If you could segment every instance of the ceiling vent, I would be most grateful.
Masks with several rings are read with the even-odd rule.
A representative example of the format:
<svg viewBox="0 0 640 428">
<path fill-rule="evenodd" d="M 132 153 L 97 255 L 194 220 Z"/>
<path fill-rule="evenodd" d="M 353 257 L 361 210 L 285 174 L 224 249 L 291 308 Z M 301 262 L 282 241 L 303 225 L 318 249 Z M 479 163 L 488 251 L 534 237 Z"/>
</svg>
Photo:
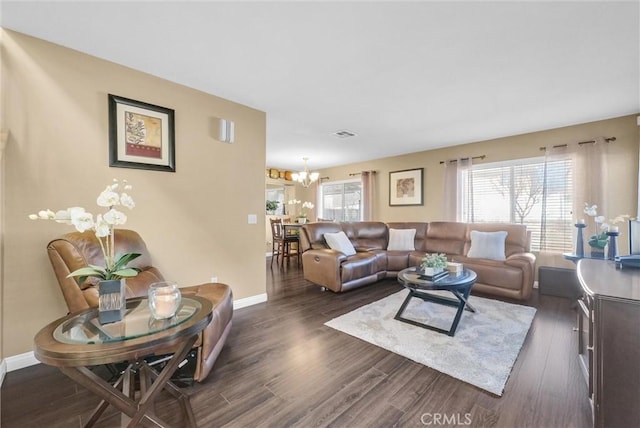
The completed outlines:
<svg viewBox="0 0 640 428">
<path fill-rule="evenodd" d="M 333 134 L 339 138 L 348 138 L 357 136 L 357 134 L 351 131 L 347 130 L 341 130 L 336 132 Z"/>
</svg>

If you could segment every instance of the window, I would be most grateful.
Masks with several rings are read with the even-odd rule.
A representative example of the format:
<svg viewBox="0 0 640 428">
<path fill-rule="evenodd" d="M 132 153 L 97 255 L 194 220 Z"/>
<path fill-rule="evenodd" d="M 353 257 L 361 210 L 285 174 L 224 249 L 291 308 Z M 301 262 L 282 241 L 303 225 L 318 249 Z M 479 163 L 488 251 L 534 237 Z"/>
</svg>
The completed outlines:
<svg viewBox="0 0 640 428">
<path fill-rule="evenodd" d="M 469 170 L 462 172 L 461 178 L 463 199 L 461 217 L 462 221 L 473 222 L 507 222 L 525 224 L 532 233 L 531 250 L 536 251 L 544 250 L 559 252 L 571 251 L 573 247 L 573 164 L 570 158 L 556 159 L 547 159 L 543 157 L 496 163 L 475 165 Z"/>
<path fill-rule="evenodd" d="M 278 206 L 274 213 L 276 215 L 283 215 L 283 211 L 285 195 L 284 187 L 272 187 L 267 184 L 267 188 L 265 192 L 266 200 L 269 201 L 278 201 Z"/>
<path fill-rule="evenodd" d="M 335 221 L 342 221 L 346 222 L 353 221 L 360 221 L 362 218 L 362 185 L 360 180 L 355 181 L 351 180 L 350 181 L 327 183 L 323 183 L 320 187 L 320 198 L 319 217 L 325 219 L 331 219 Z"/>
</svg>

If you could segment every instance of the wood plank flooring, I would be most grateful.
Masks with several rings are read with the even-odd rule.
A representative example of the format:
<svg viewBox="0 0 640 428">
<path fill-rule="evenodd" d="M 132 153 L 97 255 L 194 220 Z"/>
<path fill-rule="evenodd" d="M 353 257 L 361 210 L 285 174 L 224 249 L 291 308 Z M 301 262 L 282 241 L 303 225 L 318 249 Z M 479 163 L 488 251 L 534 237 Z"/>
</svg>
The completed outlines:
<svg viewBox="0 0 640 428">
<path fill-rule="evenodd" d="M 187 388 L 200 427 L 413 427 L 436 426 L 507 427 L 590 427 L 591 418 L 586 385 L 577 361 L 577 333 L 573 332 L 576 315 L 567 299 L 535 294 L 528 304 L 539 309 L 501 398 L 448 376 L 323 325 L 328 320 L 400 290 L 396 280 L 387 280 L 342 294 L 326 292 L 304 280 L 295 260 L 282 270 L 277 267 L 270 269 L 267 261 L 267 284 L 268 302 L 237 310 L 234 315 L 232 332 L 211 374 L 205 382 Z M 96 398 L 50 366 L 38 365 L 7 373 L 1 392 L 1 426 L 5 428 L 20 427 L 80 427 L 98 402 Z M 183 422 L 177 405 L 165 394 L 156 405 L 158 415 L 179 427 Z M 119 415 L 110 408 L 105 418 L 98 423 L 99 428 L 119 426 Z"/>
</svg>

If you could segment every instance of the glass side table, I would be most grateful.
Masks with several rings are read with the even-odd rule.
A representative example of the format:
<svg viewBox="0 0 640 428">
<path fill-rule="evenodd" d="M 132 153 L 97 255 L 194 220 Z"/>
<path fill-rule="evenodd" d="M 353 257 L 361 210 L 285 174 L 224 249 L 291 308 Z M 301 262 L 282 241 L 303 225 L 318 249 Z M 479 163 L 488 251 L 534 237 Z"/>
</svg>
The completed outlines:
<svg viewBox="0 0 640 428">
<path fill-rule="evenodd" d="M 182 297 L 182 304 L 175 317 L 164 320 L 156 320 L 151 315 L 146 298 L 128 300 L 126 313 L 123 320 L 103 325 L 99 324 L 97 307 L 61 318 L 51 323 L 38 332 L 34 339 L 36 358 L 45 364 L 58 367 L 63 373 L 102 399 L 85 425 L 89 427 L 94 425 L 110 404 L 123 413 L 122 426 L 138 426 L 144 421 L 163 427 L 169 426 L 155 414 L 153 407 L 154 398 L 164 389 L 180 403 L 187 424 L 192 427 L 196 426 L 195 418 L 187 395 L 170 381 L 170 377 L 196 341 L 200 332 L 209 324 L 212 318 L 212 305 L 209 300 L 195 296 Z M 116 363 L 124 361 L 130 362 L 121 377 L 112 385 L 93 373 L 88 366 Z M 170 353 L 174 355 L 160 373 L 148 365 L 143 358 Z M 135 385 L 139 385 L 139 394 L 136 394 Z"/>
</svg>

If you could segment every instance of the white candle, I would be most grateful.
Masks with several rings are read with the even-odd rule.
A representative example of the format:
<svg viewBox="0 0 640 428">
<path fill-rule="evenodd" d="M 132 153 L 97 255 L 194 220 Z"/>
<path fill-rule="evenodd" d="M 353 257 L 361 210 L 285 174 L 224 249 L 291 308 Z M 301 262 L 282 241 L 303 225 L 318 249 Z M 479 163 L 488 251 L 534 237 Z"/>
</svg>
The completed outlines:
<svg viewBox="0 0 640 428">
<path fill-rule="evenodd" d="M 156 315 L 160 318 L 168 318 L 173 316 L 176 310 L 176 300 L 177 300 L 175 295 L 156 295 L 155 300 L 155 311 Z"/>
<path fill-rule="evenodd" d="M 174 316 L 181 302 L 181 295 L 176 283 L 171 282 L 158 282 L 150 285 L 148 293 L 149 301 L 149 305 L 152 317 L 158 319 L 164 319 Z"/>
<path fill-rule="evenodd" d="M 585 224 L 585 219 L 579 219 L 578 222 L 578 224 Z"/>
<path fill-rule="evenodd" d="M 618 232 L 619 230 L 618 226 L 609 226 L 609 232 Z"/>
</svg>

